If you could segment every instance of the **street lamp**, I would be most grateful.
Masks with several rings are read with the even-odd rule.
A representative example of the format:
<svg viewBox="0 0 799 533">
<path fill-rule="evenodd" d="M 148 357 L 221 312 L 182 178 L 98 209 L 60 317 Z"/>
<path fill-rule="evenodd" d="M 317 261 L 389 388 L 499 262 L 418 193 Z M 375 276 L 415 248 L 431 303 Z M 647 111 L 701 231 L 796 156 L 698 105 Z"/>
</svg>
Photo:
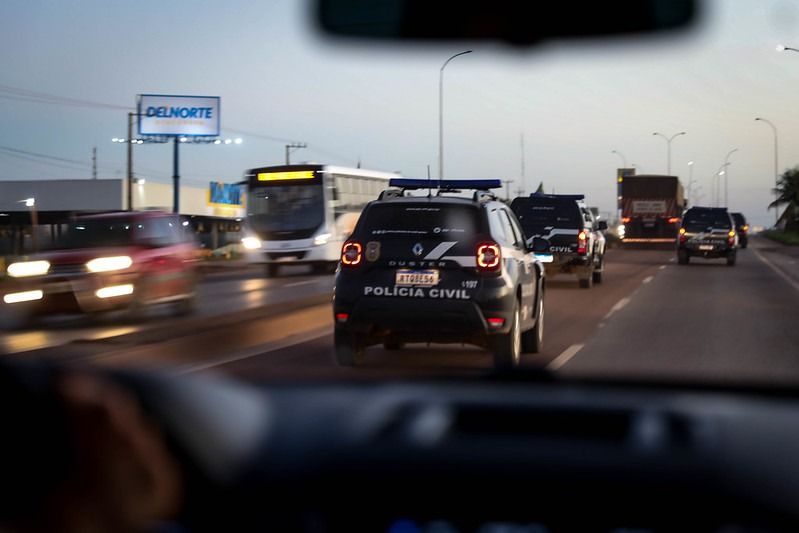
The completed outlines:
<svg viewBox="0 0 799 533">
<path fill-rule="evenodd" d="M 670 137 L 658 132 L 654 132 L 653 135 L 663 137 L 667 142 L 667 175 L 671 175 L 670 166 L 671 168 L 671 148 L 670 148 L 672 140 L 676 137 L 680 135 L 685 135 L 687 132 L 680 132 L 676 133 Z"/>
<path fill-rule="evenodd" d="M 625 156 L 621 153 L 615 150 L 612 150 L 612 153 L 614 153 L 620 156 L 622 160 L 623 166 L 623 168 L 627 168 L 627 165 Z"/>
<path fill-rule="evenodd" d="M 799 52 L 799 49 L 794 48 L 790 47 L 786 47 L 785 45 L 780 44 L 776 46 L 776 50 L 779 52 L 786 51 L 792 51 Z"/>
<path fill-rule="evenodd" d="M 725 189 L 725 203 L 724 207 L 729 207 L 728 196 L 728 174 L 725 169 L 724 177 Z M 738 150 L 737 148 L 730 151 L 725 158 L 725 162 L 724 166 L 726 167 L 729 163 L 727 161 L 730 155 Z"/>
<path fill-rule="evenodd" d="M 443 73 L 444 69 L 449 62 L 455 58 L 462 55 L 473 52 L 470 49 L 456 54 L 452 56 L 444 62 L 440 69 L 439 86 L 439 180 L 443 179 Z"/>
<path fill-rule="evenodd" d="M 731 163 L 725 163 L 721 165 L 713 177 L 713 204 L 715 207 L 719 207 L 720 201 L 720 177 L 725 175 L 725 171 L 726 167 Z"/>
<path fill-rule="evenodd" d="M 773 130 L 774 136 L 774 161 L 775 183 L 775 200 L 778 198 L 777 189 L 779 181 L 778 160 L 778 153 L 777 130 L 773 123 L 766 119 L 758 117 L 754 121 L 762 121 L 770 125 Z M 779 215 L 778 214 L 778 208 L 775 202 L 775 227 L 777 223 Z"/>
<path fill-rule="evenodd" d="M 26 207 L 30 208 L 32 228 L 31 232 L 33 249 L 34 253 L 38 251 L 38 218 L 37 211 L 35 205 L 35 198 L 31 197 L 20 201 L 25 203 Z"/>
</svg>

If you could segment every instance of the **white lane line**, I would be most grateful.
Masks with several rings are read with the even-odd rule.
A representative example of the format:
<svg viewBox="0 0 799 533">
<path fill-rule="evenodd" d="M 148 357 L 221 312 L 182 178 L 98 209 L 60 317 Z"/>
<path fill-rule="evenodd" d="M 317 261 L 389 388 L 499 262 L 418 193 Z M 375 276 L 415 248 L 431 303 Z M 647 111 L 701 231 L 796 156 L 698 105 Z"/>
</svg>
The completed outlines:
<svg viewBox="0 0 799 533">
<path fill-rule="evenodd" d="M 313 284 L 317 282 L 316 280 L 307 280 L 305 281 L 295 282 L 286 284 L 285 287 L 291 287 L 309 284 Z"/>
<path fill-rule="evenodd" d="M 283 339 L 272 342 L 243 349 L 239 351 L 220 357 L 201 362 L 182 365 L 172 370 L 175 374 L 185 374 L 205 370 L 226 364 L 268 353 L 269 352 L 300 344 L 323 336 L 332 334 L 333 330 L 332 326 L 328 325 Z"/>
<path fill-rule="evenodd" d="M 584 344 L 574 344 L 568 348 L 546 366 L 546 370 L 556 370 L 563 366 L 567 362 L 583 348 Z"/>
<path fill-rule="evenodd" d="M 625 297 L 615 304 L 607 314 L 603 317 L 603 321 L 607 320 L 612 314 L 620 310 L 624 307 L 629 303 L 630 299 L 629 297 Z"/>
<path fill-rule="evenodd" d="M 798 283 L 792 279 L 779 268 L 775 265 L 760 252 L 757 248 L 753 248 L 754 252 L 758 257 L 761 260 L 767 265 L 776 273 L 792 286 L 795 290 L 799 291 L 799 283 Z"/>
<path fill-rule="evenodd" d="M 653 276 L 650 276 L 642 280 L 642 284 L 646 284 L 653 280 Z"/>
</svg>

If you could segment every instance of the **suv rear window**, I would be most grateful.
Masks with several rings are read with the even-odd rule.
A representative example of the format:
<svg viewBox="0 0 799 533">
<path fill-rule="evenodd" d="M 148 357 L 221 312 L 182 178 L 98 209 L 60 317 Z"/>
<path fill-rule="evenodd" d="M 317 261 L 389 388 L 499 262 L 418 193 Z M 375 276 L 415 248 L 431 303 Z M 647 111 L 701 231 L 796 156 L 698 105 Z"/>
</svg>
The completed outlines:
<svg viewBox="0 0 799 533">
<path fill-rule="evenodd" d="M 729 215 L 726 211 L 718 210 L 689 210 L 685 215 L 683 221 L 683 226 L 688 227 L 698 227 L 707 228 L 711 227 L 720 228 L 730 228 L 731 226 Z"/>
<path fill-rule="evenodd" d="M 561 228 L 583 228 L 582 212 L 575 201 L 565 201 L 524 198 L 515 198 L 511 206 L 526 233 L 531 234 L 540 233 L 545 227 L 554 226 Z"/>
<path fill-rule="evenodd" d="M 479 232 L 475 206 L 459 205 L 405 204 L 384 204 L 374 206 L 367 211 L 364 224 L 369 235 L 379 236 L 383 239 L 415 237 L 414 238 L 449 239 L 465 236 L 473 236 Z"/>
</svg>

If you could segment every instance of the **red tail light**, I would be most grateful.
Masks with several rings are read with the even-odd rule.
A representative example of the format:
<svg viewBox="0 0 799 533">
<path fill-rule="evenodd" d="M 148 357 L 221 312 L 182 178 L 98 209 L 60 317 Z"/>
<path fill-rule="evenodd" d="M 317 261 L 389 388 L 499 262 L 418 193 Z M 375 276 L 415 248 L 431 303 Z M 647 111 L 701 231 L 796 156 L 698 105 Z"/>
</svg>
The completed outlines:
<svg viewBox="0 0 799 533">
<path fill-rule="evenodd" d="M 679 222 L 681 220 L 677 217 L 671 217 L 668 219 L 668 223 L 673 224 L 675 224 Z"/>
<path fill-rule="evenodd" d="M 362 247 L 360 243 L 353 241 L 346 241 L 342 247 L 341 260 L 342 265 L 348 267 L 356 267 L 362 262 Z"/>
<path fill-rule="evenodd" d="M 685 228 L 680 228 L 679 231 L 679 241 L 682 243 L 684 243 L 686 239 L 685 240 L 685 235 L 686 231 Z"/>
<path fill-rule="evenodd" d="M 730 230 L 728 233 L 728 244 L 730 245 L 734 245 L 735 243 L 735 236 L 736 234 L 734 230 Z"/>
<path fill-rule="evenodd" d="M 579 254 L 583 254 L 587 253 L 587 236 L 585 231 L 581 231 L 578 236 L 578 246 L 577 251 Z"/>
<path fill-rule="evenodd" d="M 622 223 L 627 224 L 631 222 L 631 217 L 622 217 Z"/>
<path fill-rule="evenodd" d="M 495 271 L 499 269 L 501 261 L 501 251 L 500 246 L 493 242 L 487 242 L 478 244 L 476 251 L 476 258 L 478 270 L 489 271 Z"/>
</svg>

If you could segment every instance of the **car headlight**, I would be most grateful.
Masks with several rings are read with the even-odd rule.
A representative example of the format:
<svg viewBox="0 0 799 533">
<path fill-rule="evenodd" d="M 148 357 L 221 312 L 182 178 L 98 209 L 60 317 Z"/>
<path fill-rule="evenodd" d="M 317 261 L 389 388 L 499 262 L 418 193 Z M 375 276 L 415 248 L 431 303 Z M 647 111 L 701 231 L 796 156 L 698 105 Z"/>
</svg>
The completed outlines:
<svg viewBox="0 0 799 533">
<path fill-rule="evenodd" d="M 328 233 L 324 233 L 326 234 L 321 234 L 315 237 L 313 242 L 314 246 L 318 246 L 325 245 L 329 240 L 332 236 L 332 234 Z"/>
<path fill-rule="evenodd" d="M 94 259 L 88 262 L 86 265 L 89 271 L 94 273 L 120 270 L 128 268 L 132 265 L 132 259 L 127 256 L 116 256 L 112 257 L 106 257 Z"/>
<path fill-rule="evenodd" d="M 241 239 L 241 241 L 243 246 L 247 249 L 253 250 L 254 249 L 261 249 L 261 244 L 260 240 L 254 237 L 245 237 Z"/>
<path fill-rule="evenodd" d="M 50 267 L 50 263 L 48 261 L 41 260 L 37 261 L 33 261 L 13 263 L 7 267 L 7 272 L 9 276 L 18 278 L 21 277 L 25 277 L 43 275 L 47 273 Z"/>
</svg>

